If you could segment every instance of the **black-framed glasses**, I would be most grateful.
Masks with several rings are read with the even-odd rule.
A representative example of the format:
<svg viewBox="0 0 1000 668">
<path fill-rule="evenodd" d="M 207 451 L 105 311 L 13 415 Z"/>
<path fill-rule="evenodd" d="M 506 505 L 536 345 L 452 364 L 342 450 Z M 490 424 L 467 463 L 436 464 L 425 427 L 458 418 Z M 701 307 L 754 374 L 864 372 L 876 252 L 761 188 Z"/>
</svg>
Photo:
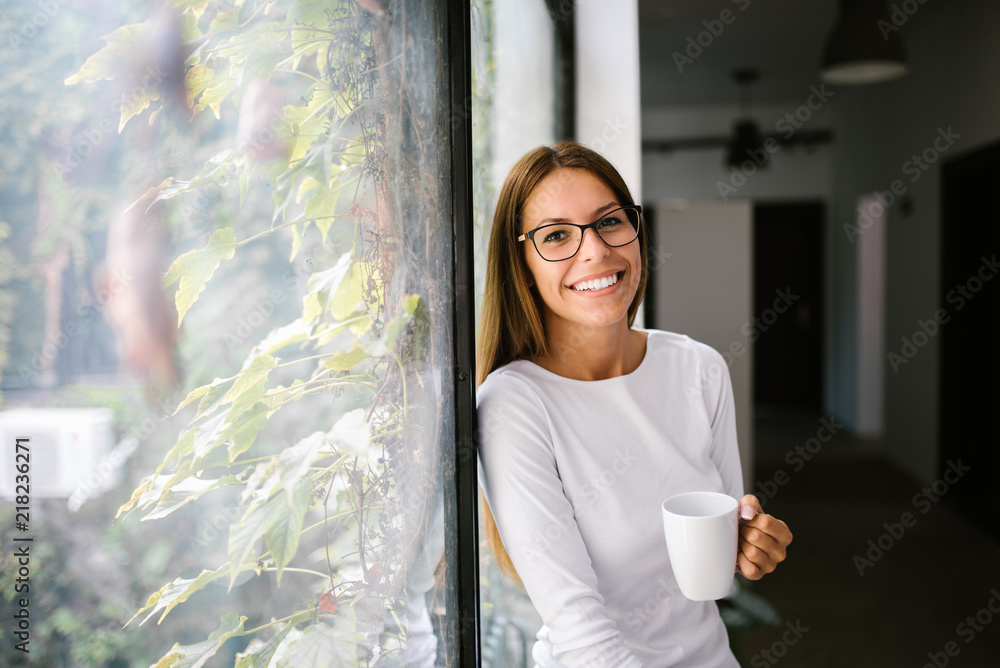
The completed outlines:
<svg viewBox="0 0 1000 668">
<path fill-rule="evenodd" d="M 576 255 L 581 246 L 584 234 L 587 229 L 592 229 L 605 244 L 610 247 L 624 246 L 636 240 L 638 236 L 641 217 L 641 205 L 627 205 L 604 214 L 599 220 L 586 225 L 580 225 L 569 223 L 557 223 L 540 226 L 518 237 L 519 242 L 531 240 L 542 259 L 553 262 L 569 259 Z"/>
</svg>

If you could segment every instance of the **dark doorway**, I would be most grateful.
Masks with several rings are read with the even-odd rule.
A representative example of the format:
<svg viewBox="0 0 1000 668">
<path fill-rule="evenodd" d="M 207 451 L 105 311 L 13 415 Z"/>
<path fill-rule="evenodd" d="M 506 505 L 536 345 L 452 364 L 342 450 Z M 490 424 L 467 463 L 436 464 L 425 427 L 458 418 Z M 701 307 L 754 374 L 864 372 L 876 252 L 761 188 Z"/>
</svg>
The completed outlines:
<svg viewBox="0 0 1000 668">
<path fill-rule="evenodd" d="M 820 411 L 822 392 L 822 246 L 825 211 L 822 202 L 759 204 L 754 207 L 754 319 L 747 333 L 754 346 L 754 403 L 777 405 Z"/>
<path fill-rule="evenodd" d="M 1000 410 L 1000 358 L 996 349 L 1000 324 L 1000 281 L 995 260 L 1000 252 L 1000 202 L 996 190 L 1000 177 L 1000 142 L 945 163 L 942 169 L 942 231 L 940 305 L 949 313 L 949 320 L 940 330 L 941 356 L 939 458 L 939 474 L 943 476 L 959 461 L 970 469 L 949 492 L 963 512 L 1000 535 L 1000 494 L 997 414 Z"/>
</svg>

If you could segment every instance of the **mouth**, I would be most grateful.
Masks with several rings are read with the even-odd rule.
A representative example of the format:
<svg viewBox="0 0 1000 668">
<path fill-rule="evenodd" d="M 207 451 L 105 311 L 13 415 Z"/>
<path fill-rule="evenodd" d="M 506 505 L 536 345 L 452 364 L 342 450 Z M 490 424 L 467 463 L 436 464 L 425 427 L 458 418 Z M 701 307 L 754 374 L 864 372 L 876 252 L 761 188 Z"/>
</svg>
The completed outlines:
<svg viewBox="0 0 1000 668">
<path fill-rule="evenodd" d="M 585 280 L 569 286 L 572 290 L 580 292 L 591 292 L 601 290 L 614 285 L 619 281 L 624 272 L 616 272 L 605 276 L 590 280 Z"/>
</svg>

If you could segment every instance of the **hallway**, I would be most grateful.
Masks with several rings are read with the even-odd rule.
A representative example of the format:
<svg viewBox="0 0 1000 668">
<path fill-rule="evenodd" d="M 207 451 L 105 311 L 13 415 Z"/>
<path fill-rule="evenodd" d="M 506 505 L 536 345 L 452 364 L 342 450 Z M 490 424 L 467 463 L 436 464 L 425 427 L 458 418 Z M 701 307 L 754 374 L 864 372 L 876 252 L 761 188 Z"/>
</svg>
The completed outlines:
<svg viewBox="0 0 1000 668">
<path fill-rule="evenodd" d="M 955 513 L 949 502 L 948 489 L 963 482 L 959 465 L 927 491 L 874 453 L 874 446 L 856 440 L 828 419 L 824 428 L 819 418 L 757 406 L 755 418 L 758 496 L 769 495 L 765 510 L 787 522 L 795 535 L 786 561 L 753 589 L 774 604 L 790 626 L 759 628 L 743 635 L 739 657 L 744 666 L 872 667 L 921 666 L 995 667 L 1000 663 L 1000 541 Z"/>
</svg>

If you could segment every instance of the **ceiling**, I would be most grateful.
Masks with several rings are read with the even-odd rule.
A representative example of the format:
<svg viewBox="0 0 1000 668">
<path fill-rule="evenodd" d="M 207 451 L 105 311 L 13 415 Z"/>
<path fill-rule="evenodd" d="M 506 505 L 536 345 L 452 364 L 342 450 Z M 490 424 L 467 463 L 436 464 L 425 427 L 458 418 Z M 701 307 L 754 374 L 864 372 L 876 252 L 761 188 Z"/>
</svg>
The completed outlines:
<svg viewBox="0 0 1000 668">
<path fill-rule="evenodd" d="M 731 104 L 737 107 L 738 89 L 732 78 L 733 69 L 751 66 L 759 71 L 761 80 L 752 87 L 753 104 L 783 103 L 801 101 L 809 95 L 809 87 L 819 82 L 818 70 L 826 36 L 837 14 L 837 0 L 639 0 L 641 93 L 643 106 Z M 674 53 L 685 54 L 691 47 L 692 62 L 675 63 Z M 699 32 L 703 46 L 700 55 L 687 39 L 699 40 Z M 731 12 L 728 26 L 719 20 L 723 11 Z M 711 35 L 703 21 L 711 22 L 718 35 Z"/>
</svg>

